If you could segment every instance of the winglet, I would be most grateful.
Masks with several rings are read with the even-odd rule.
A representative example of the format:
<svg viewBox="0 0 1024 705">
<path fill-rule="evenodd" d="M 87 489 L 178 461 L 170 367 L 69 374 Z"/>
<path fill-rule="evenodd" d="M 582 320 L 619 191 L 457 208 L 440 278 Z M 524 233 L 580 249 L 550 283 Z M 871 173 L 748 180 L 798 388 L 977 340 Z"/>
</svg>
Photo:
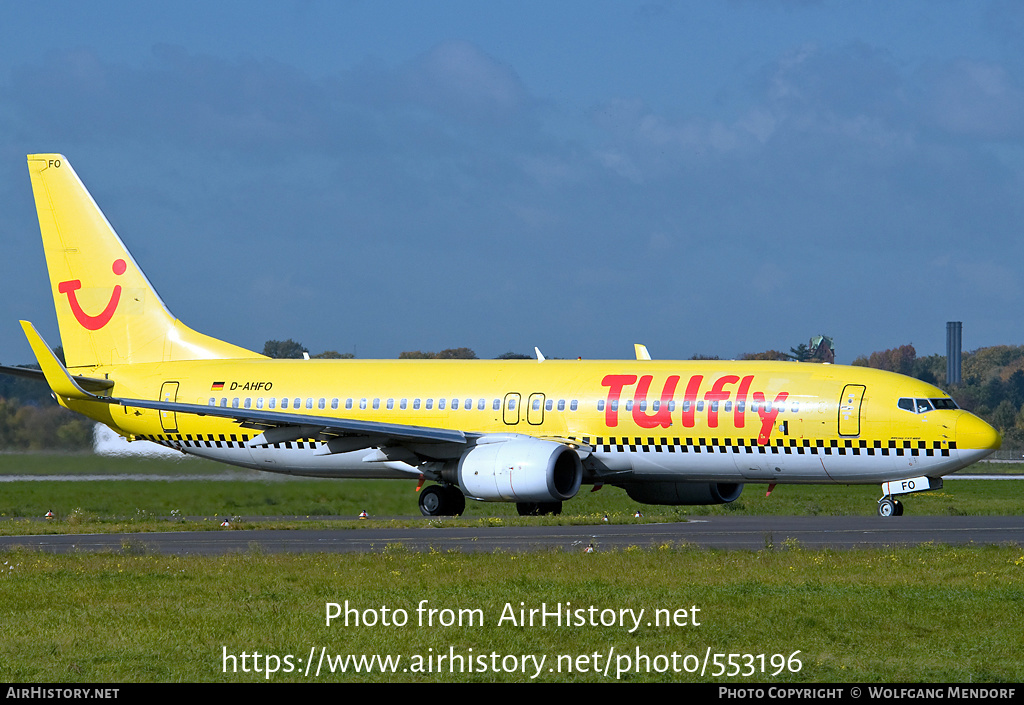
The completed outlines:
<svg viewBox="0 0 1024 705">
<path fill-rule="evenodd" d="M 537 357 L 537 361 L 540 362 L 544 362 L 546 359 L 539 349 L 539 347 L 535 346 L 535 352 Z"/>
<path fill-rule="evenodd" d="M 21 321 L 22 328 L 41 368 L 47 383 L 53 392 L 62 397 L 70 399 L 89 400 L 97 400 L 96 396 L 85 391 L 74 379 L 41 337 L 31 322 Z"/>
<path fill-rule="evenodd" d="M 641 344 L 634 344 L 635 351 L 635 355 L 637 360 L 650 360 L 652 359 L 645 345 Z"/>
</svg>

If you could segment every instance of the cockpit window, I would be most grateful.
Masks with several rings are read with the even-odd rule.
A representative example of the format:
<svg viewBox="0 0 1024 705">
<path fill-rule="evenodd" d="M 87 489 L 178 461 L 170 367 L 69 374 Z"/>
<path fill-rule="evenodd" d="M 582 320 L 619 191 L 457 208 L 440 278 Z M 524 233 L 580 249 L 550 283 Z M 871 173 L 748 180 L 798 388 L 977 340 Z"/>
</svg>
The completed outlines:
<svg viewBox="0 0 1024 705">
<path fill-rule="evenodd" d="M 900 398 L 897 404 L 899 408 L 918 414 L 927 413 L 934 410 L 955 409 L 959 408 L 951 398 L 918 399 L 906 398 Z"/>
</svg>

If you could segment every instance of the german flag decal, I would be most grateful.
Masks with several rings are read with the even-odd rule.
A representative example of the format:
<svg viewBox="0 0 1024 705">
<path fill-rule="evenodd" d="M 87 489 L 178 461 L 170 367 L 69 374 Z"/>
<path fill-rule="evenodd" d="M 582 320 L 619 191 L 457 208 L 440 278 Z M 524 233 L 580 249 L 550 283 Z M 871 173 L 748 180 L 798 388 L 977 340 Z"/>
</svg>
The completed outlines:
<svg viewBox="0 0 1024 705">
<path fill-rule="evenodd" d="M 211 387 L 211 391 L 218 391 L 223 389 L 225 383 L 223 382 L 214 382 Z"/>
</svg>

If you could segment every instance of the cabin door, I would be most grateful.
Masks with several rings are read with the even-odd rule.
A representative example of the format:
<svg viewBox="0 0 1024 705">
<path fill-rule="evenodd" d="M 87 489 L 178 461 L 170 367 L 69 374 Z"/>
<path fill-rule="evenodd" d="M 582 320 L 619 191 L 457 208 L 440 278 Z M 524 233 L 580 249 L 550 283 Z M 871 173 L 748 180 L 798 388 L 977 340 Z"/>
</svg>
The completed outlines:
<svg viewBox="0 0 1024 705">
<path fill-rule="evenodd" d="M 860 416 L 863 399 L 866 389 L 865 385 L 850 384 L 845 386 L 839 403 L 838 418 L 838 430 L 840 436 L 860 436 Z"/>
<path fill-rule="evenodd" d="M 161 410 L 159 413 L 162 428 L 165 433 L 177 433 L 176 413 L 172 411 L 165 411 Z M 169 381 L 164 383 L 161 388 L 160 399 L 165 402 L 176 402 L 179 384 L 177 381 Z"/>
</svg>

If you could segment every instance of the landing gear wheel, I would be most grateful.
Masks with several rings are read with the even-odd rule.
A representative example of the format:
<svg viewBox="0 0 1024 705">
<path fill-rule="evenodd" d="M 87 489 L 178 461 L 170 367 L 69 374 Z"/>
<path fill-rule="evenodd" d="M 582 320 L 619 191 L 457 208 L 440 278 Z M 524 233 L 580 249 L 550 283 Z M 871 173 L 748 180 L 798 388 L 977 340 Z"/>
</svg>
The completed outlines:
<svg viewBox="0 0 1024 705">
<path fill-rule="evenodd" d="M 895 507 L 895 511 L 894 516 L 902 516 L 904 511 L 903 503 L 898 500 L 894 500 Z"/>
<path fill-rule="evenodd" d="M 449 508 L 449 516 L 460 516 L 465 512 L 466 500 L 464 494 L 456 487 L 450 486 L 446 488 L 448 492 L 450 505 Z"/>
<path fill-rule="evenodd" d="M 883 517 L 899 516 L 902 512 L 902 505 L 889 498 L 882 498 L 878 504 L 878 514 Z M 897 508 L 899 505 L 899 511 Z"/>
<path fill-rule="evenodd" d="M 516 505 L 519 516 L 535 516 L 539 515 L 539 508 L 540 504 L 535 502 L 518 502 Z"/>
<path fill-rule="evenodd" d="M 419 498 L 419 505 L 421 512 L 424 516 L 459 516 L 465 511 L 465 497 L 459 489 L 453 486 L 431 485 L 421 490 Z"/>
<path fill-rule="evenodd" d="M 443 489 L 440 485 L 432 485 L 422 489 L 418 500 L 421 513 L 425 516 L 439 516 L 443 514 L 445 500 Z"/>
<path fill-rule="evenodd" d="M 560 515 L 562 510 L 562 502 L 519 502 L 516 506 L 520 516 Z"/>
<path fill-rule="evenodd" d="M 548 515 L 557 516 L 561 514 L 562 510 L 562 502 L 549 502 L 540 504 L 540 515 Z"/>
</svg>

